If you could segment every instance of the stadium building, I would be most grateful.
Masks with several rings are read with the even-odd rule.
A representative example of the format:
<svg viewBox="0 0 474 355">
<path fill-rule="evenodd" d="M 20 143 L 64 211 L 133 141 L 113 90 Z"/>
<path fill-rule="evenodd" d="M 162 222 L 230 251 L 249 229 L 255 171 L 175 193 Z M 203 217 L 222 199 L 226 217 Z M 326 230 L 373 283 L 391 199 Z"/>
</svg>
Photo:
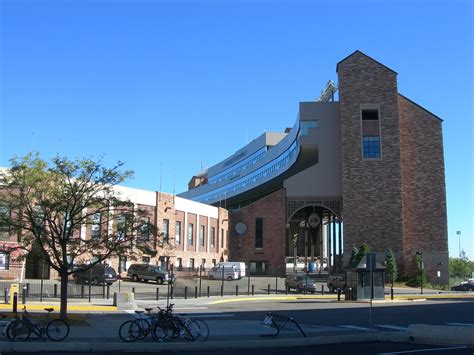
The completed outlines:
<svg viewBox="0 0 474 355">
<path fill-rule="evenodd" d="M 193 177 L 189 183 L 189 190 L 178 195 L 183 198 L 228 209 L 230 225 L 229 260 L 242 260 L 249 264 L 252 273 L 283 275 L 289 258 L 301 257 L 307 268 L 310 264 L 338 273 L 348 262 L 352 249 L 367 244 L 375 253 L 386 254 L 389 248 L 395 253 L 399 269 L 404 273 L 414 269 L 413 259 L 417 252 L 423 254 L 424 266 L 430 278 L 436 279 L 437 270 L 441 271 L 441 283 L 447 283 L 448 252 L 444 164 L 441 119 L 398 92 L 396 72 L 359 51 L 355 52 L 337 63 L 338 86 L 330 82 L 315 102 L 300 102 L 297 119 L 293 126 L 277 133 L 266 132 L 219 163 Z M 338 101 L 333 100 L 337 86 Z"/>
</svg>

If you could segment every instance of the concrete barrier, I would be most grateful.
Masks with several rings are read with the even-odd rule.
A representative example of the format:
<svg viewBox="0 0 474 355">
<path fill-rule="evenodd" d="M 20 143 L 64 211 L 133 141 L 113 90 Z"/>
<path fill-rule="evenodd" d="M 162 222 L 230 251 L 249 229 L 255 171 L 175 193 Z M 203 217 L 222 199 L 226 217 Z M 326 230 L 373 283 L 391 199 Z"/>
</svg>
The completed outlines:
<svg viewBox="0 0 474 355">
<path fill-rule="evenodd" d="M 134 293 L 128 292 L 116 292 L 115 291 L 114 296 L 113 306 L 116 306 L 118 310 L 133 310 L 137 309 L 137 305 L 134 299 Z"/>
<path fill-rule="evenodd" d="M 452 326 L 436 325 L 414 324 L 407 327 L 415 343 L 425 343 L 451 345 L 467 345 L 474 346 L 474 327 L 466 326 Z"/>
</svg>

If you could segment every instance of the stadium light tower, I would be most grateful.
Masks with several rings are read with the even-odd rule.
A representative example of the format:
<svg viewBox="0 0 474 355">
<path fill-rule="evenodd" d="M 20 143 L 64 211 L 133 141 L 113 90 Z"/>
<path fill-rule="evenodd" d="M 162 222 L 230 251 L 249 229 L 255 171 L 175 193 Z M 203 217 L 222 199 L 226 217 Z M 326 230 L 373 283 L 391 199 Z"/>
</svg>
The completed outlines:
<svg viewBox="0 0 474 355">
<path fill-rule="evenodd" d="M 458 235 L 459 239 L 459 257 L 460 259 L 462 255 L 461 254 L 461 231 L 457 231 L 456 234 Z"/>
</svg>

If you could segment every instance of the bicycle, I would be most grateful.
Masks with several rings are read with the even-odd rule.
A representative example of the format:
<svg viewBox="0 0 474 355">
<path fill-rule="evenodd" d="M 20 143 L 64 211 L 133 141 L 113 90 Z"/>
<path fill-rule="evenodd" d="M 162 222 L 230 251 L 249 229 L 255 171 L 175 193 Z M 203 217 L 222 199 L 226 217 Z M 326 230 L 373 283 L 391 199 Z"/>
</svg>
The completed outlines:
<svg viewBox="0 0 474 355">
<path fill-rule="evenodd" d="M 29 318 L 29 314 L 25 305 L 23 308 L 24 313 L 7 326 L 6 332 L 7 336 L 10 341 L 25 341 L 29 339 L 32 333 L 44 342 L 47 336 L 48 340 L 57 341 L 62 341 L 69 335 L 70 329 L 68 324 L 65 320 L 59 319 L 51 319 L 50 314 L 55 308 L 44 308 L 44 310 L 48 312 L 46 320 L 43 324 L 39 323 L 35 323 Z"/>
<path fill-rule="evenodd" d="M 119 336 L 123 342 L 132 342 L 137 340 L 141 340 L 147 337 L 151 332 L 153 339 L 155 334 L 151 331 L 156 320 L 157 316 L 151 313 L 152 308 L 145 308 L 145 311 L 137 311 L 134 312 L 139 315 L 139 319 L 129 320 L 125 321 L 119 328 Z M 148 314 L 147 318 L 142 317 L 142 314 L 146 311 Z"/>
<path fill-rule="evenodd" d="M 160 311 L 160 317 L 158 317 L 157 321 L 154 325 L 153 332 L 155 339 L 159 341 L 166 341 L 183 336 L 186 340 L 195 341 L 197 340 L 206 341 L 209 335 L 209 329 L 207 323 L 202 320 L 196 320 L 186 316 L 187 315 L 173 315 L 172 310 L 173 304 L 170 304 L 165 310 L 158 307 Z"/>
</svg>

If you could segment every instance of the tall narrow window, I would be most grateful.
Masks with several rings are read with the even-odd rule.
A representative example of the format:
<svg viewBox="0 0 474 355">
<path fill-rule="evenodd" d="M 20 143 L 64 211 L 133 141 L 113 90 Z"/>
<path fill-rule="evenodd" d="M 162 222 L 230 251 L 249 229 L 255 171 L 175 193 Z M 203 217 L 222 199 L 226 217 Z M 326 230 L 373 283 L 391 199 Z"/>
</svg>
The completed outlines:
<svg viewBox="0 0 474 355">
<path fill-rule="evenodd" d="M 148 217 L 143 217 L 141 221 L 140 231 L 141 237 L 143 241 L 148 241 L 149 239 L 149 224 L 150 218 Z"/>
<path fill-rule="evenodd" d="M 215 227 L 211 227 L 210 234 L 210 241 L 211 247 L 214 247 L 215 245 Z"/>
<path fill-rule="evenodd" d="M 224 248 L 224 230 L 222 227 L 221 232 L 221 248 Z"/>
<path fill-rule="evenodd" d="M 255 240 L 255 248 L 258 249 L 262 249 L 263 247 L 263 219 L 261 218 L 256 218 Z"/>
<path fill-rule="evenodd" d="M 99 238 L 101 234 L 101 213 L 97 212 L 92 215 L 91 235 L 91 238 Z"/>
<path fill-rule="evenodd" d="M 200 246 L 204 247 L 205 245 L 205 227 L 204 225 L 200 225 L 200 229 L 199 236 Z"/>
<path fill-rule="evenodd" d="M 379 113 L 379 109 L 361 109 L 362 129 L 362 154 L 364 159 L 376 159 L 381 158 L 381 143 L 380 134 Z"/>
<path fill-rule="evenodd" d="M 192 246 L 193 244 L 193 225 L 194 224 L 190 223 L 188 225 L 188 245 Z"/>
<path fill-rule="evenodd" d="M 193 270 L 194 270 L 195 264 L 195 260 L 194 258 L 190 258 L 190 269 Z"/>
<path fill-rule="evenodd" d="M 162 225 L 163 239 L 164 242 L 168 242 L 169 240 L 169 220 L 167 219 L 163 219 Z"/>
<path fill-rule="evenodd" d="M 127 271 L 126 266 L 127 261 L 127 257 L 125 256 L 119 256 L 119 273 Z"/>
<path fill-rule="evenodd" d="M 0 234 L 1 236 L 8 235 L 9 233 L 9 226 L 6 220 L 10 217 L 10 206 L 5 202 L 0 202 Z M 1 219 L 4 218 L 5 220 Z"/>
<path fill-rule="evenodd" d="M 124 240 L 126 236 L 126 218 L 123 214 L 119 216 L 117 223 L 117 231 L 118 239 L 120 240 Z"/>
<path fill-rule="evenodd" d="M 178 246 L 180 244 L 181 240 L 181 223 L 180 221 L 176 221 L 175 228 L 175 242 Z"/>
</svg>

